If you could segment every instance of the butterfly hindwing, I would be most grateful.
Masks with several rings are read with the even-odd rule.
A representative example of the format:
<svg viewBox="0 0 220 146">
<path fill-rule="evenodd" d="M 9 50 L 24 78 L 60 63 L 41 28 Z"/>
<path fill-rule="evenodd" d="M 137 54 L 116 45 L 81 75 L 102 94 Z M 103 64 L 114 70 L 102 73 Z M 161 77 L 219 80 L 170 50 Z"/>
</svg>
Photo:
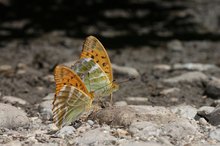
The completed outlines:
<svg viewBox="0 0 220 146">
<path fill-rule="evenodd" d="M 54 122 L 59 128 L 69 124 L 74 121 L 85 111 L 90 108 L 92 101 L 92 99 L 86 94 L 82 91 L 73 86 L 68 85 L 64 85 L 60 90 L 58 94 L 57 95 L 57 99 L 54 101 L 53 106 L 53 118 Z"/>
<path fill-rule="evenodd" d="M 98 97 L 102 96 L 106 96 L 110 94 L 107 92 L 111 90 L 111 83 L 107 75 L 102 69 L 99 65 L 100 64 L 95 63 L 93 59 L 89 58 L 84 58 L 79 60 L 70 68 L 73 69 L 82 80 L 85 84 L 89 92 L 94 92 L 94 96 Z"/>
<path fill-rule="evenodd" d="M 110 81 L 114 80 L 113 79 L 111 63 L 108 55 L 104 47 L 98 39 L 93 36 L 88 36 L 90 37 L 87 37 L 84 43 L 82 52 L 80 58 L 91 58 L 93 59 L 95 63 L 99 64 L 99 65 L 107 75 L 108 76 Z"/>
</svg>

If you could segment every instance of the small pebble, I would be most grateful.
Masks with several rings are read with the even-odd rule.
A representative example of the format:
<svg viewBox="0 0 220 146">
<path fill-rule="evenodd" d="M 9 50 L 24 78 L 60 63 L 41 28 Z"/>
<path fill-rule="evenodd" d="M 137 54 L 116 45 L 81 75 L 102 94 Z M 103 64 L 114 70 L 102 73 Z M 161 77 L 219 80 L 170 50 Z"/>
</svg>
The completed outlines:
<svg viewBox="0 0 220 146">
<path fill-rule="evenodd" d="M 160 94 L 165 95 L 169 94 L 174 93 L 180 92 L 180 89 L 178 88 L 168 88 L 170 89 L 165 89 L 160 92 Z"/>
<path fill-rule="evenodd" d="M 207 125 L 208 123 L 204 118 L 200 118 L 199 121 L 200 124 L 203 125 Z"/>
<path fill-rule="evenodd" d="M 13 104 L 17 103 L 23 105 L 27 104 L 27 101 L 24 100 L 20 98 L 12 96 L 3 96 L 2 99 L 3 101 L 9 103 Z"/>
<path fill-rule="evenodd" d="M 93 126 L 94 125 L 94 121 L 90 120 L 88 120 L 87 123 L 91 126 Z"/>
<path fill-rule="evenodd" d="M 157 64 L 159 65 L 155 65 L 154 68 L 155 69 L 167 71 L 171 70 L 171 66 L 170 65 L 162 64 Z"/>
</svg>

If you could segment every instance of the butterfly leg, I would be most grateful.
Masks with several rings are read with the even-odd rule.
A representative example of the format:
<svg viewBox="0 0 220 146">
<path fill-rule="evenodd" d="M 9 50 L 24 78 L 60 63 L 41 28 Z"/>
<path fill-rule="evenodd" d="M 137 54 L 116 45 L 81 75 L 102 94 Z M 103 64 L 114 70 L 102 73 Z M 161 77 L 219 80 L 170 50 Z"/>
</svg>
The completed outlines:
<svg viewBox="0 0 220 146">
<path fill-rule="evenodd" d="M 110 105 L 113 106 L 113 94 L 111 92 L 110 97 Z"/>
</svg>

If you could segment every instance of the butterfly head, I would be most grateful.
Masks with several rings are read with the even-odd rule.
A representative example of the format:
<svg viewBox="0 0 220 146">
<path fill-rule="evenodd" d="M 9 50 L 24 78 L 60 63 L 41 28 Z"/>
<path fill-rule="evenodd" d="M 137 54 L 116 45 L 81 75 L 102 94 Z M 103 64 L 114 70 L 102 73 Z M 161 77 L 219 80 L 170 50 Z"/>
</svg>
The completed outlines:
<svg viewBox="0 0 220 146">
<path fill-rule="evenodd" d="M 119 89 L 119 85 L 115 83 L 112 83 L 111 87 L 112 91 L 113 92 L 117 91 Z"/>
</svg>

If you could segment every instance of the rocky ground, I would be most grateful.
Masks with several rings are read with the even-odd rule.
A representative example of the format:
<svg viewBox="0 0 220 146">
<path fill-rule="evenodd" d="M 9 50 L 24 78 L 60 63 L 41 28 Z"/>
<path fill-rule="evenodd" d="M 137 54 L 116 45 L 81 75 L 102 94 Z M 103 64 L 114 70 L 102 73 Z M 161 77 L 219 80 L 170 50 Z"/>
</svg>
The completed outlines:
<svg viewBox="0 0 220 146">
<path fill-rule="evenodd" d="M 8 146 L 35 145 L 65 146 L 69 145 L 88 146 L 101 146 L 105 145 L 122 146 L 220 146 L 220 33 L 219 28 L 220 20 L 220 5 L 219 0 L 196 0 L 184 1 L 154 0 L 102 1 L 98 0 L 90 1 L 66 1 L 62 0 L 44 1 L 34 0 L 30 1 L 0 0 L 0 126 L 0 145 Z M 114 106 L 106 106 L 94 112 L 89 112 L 76 122 L 59 130 L 52 124 L 52 105 L 55 89 L 53 74 L 54 67 L 58 64 L 71 65 L 80 55 L 83 38 L 91 34 L 97 36 L 107 49 L 113 65 L 114 79 L 119 82 L 130 77 L 135 77 L 135 80 L 120 84 L 120 88 L 113 96 Z M 103 97 L 103 103 L 109 102 L 109 97 Z"/>
<path fill-rule="evenodd" d="M 109 54 L 113 64 L 114 74 L 114 78 L 118 81 L 131 77 L 137 77 L 134 81 L 128 82 L 120 85 L 120 90 L 114 93 L 114 106 L 101 109 L 93 114 L 59 130 L 53 124 L 51 119 L 52 115 L 51 108 L 55 89 L 55 85 L 53 77 L 53 69 L 58 64 L 64 64 L 68 65 L 78 58 L 81 51 L 82 41 L 76 39 L 63 36 L 58 32 L 54 32 L 26 42 L 16 40 L 1 46 L 0 61 L 0 93 L 1 98 L 0 109 L 0 144 L 5 146 L 16 145 L 49 145 L 53 146 L 58 145 L 111 145 L 130 146 L 134 145 L 141 146 L 213 146 L 220 145 L 220 129 L 218 125 L 220 124 L 220 99 L 220 64 L 219 60 L 220 54 L 220 42 L 198 41 L 185 41 L 174 40 L 157 47 L 150 47 L 146 46 L 135 48 L 130 47 L 115 49 L 108 49 Z M 102 99 L 108 101 L 108 97 Z"/>
</svg>

